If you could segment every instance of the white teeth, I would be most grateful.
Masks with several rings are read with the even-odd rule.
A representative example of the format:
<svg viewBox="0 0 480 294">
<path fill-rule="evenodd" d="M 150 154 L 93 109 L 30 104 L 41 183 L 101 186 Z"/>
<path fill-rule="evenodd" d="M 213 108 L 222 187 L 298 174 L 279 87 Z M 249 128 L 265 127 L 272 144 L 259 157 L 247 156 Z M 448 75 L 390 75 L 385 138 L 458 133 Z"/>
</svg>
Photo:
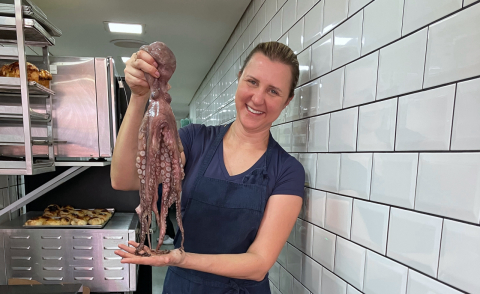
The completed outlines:
<svg viewBox="0 0 480 294">
<path fill-rule="evenodd" d="M 251 112 L 256 114 L 260 114 L 264 112 L 258 111 L 256 111 L 252 109 L 252 108 L 247 105 L 247 109 Z"/>
</svg>

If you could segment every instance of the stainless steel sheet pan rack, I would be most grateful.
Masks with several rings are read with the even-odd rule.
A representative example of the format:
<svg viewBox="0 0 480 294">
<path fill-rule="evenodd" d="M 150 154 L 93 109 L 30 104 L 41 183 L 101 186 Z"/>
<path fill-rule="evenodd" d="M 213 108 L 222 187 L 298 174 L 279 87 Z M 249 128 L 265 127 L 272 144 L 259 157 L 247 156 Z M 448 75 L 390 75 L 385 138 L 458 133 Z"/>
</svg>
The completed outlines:
<svg viewBox="0 0 480 294">
<path fill-rule="evenodd" d="M 52 122 L 52 99 L 53 91 L 35 82 L 27 81 L 27 63 L 25 49 L 26 45 L 42 47 L 43 57 L 43 64 L 38 67 L 49 70 L 50 65 L 48 47 L 54 45 L 55 41 L 51 34 L 60 35 L 61 31 L 50 23 L 43 12 L 29 0 L 12 0 L 13 4 L 0 3 L 0 27 L 0 43 L 7 44 L 16 44 L 16 47 L 0 47 L 0 59 L 7 60 L 1 64 L 15 60 L 19 61 L 20 78 L 6 77 L 0 77 L 0 119 L 3 123 L 0 127 L 0 174 L 17 175 L 31 175 L 55 170 Z M 32 147 L 44 144 L 43 152 L 39 152 Z M 19 107 L 12 107 L 12 101 Z M 9 107 L 2 107 L 5 103 Z"/>
</svg>

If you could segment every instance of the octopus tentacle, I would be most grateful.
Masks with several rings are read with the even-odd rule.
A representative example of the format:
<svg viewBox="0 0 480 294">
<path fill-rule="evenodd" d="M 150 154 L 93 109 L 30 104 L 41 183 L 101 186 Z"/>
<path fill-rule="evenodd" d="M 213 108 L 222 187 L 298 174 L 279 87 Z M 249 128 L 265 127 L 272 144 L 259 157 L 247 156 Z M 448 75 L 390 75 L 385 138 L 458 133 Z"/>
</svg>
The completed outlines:
<svg viewBox="0 0 480 294">
<path fill-rule="evenodd" d="M 139 133 L 138 151 L 136 161 L 137 172 L 140 180 L 140 194 L 145 196 L 146 192 L 146 183 L 145 178 L 146 174 L 147 152 L 147 137 L 148 129 L 149 117 L 145 116 L 142 121 Z M 140 202 L 140 209 L 138 213 L 141 225 L 142 232 L 148 232 L 148 216 L 147 212 L 148 208 L 145 197 L 141 197 Z M 145 234 L 140 235 L 140 245 L 136 249 L 136 254 L 139 254 L 143 249 L 143 245 L 145 241 Z"/>
<path fill-rule="evenodd" d="M 150 87 L 151 93 L 149 104 L 140 128 L 137 159 L 136 165 L 141 183 L 140 188 L 140 205 L 137 209 L 141 223 L 141 243 L 136 250 L 135 254 L 148 256 L 151 252 L 146 249 L 142 251 L 146 235 L 150 244 L 149 227 L 152 220 L 152 210 L 155 215 L 160 231 L 159 242 L 155 253 L 159 253 L 159 249 L 166 231 L 166 217 L 168 217 L 168 208 L 175 202 L 178 210 L 176 216 L 183 236 L 183 227 L 181 223 L 180 197 L 181 193 L 181 181 L 184 176 L 181 154 L 183 147 L 176 126 L 175 118 L 170 105 L 171 98 L 168 93 L 169 87 L 168 82 L 176 67 L 176 59 L 170 49 L 164 44 L 160 42 L 156 42 L 140 48 L 150 54 L 158 64 L 158 69 L 161 75 L 157 78 L 146 73 L 145 77 Z M 158 186 L 161 182 L 163 186 L 160 213 L 157 208 L 158 194 Z M 161 251 L 160 253 L 168 253 L 168 251 Z M 182 244 L 181 250 L 183 250 L 183 239 Z"/>
</svg>

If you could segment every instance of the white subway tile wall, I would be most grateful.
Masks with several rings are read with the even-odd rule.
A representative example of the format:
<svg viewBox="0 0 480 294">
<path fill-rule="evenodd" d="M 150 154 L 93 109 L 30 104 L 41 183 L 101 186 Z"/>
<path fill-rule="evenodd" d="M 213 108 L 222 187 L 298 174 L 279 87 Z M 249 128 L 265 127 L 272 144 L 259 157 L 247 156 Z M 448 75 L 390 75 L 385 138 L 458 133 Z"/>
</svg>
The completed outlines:
<svg viewBox="0 0 480 294">
<path fill-rule="evenodd" d="M 390 221 L 388 237 L 387 256 L 392 258 L 425 273 L 430 276 L 436 277 L 439 257 L 440 240 L 443 222 L 444 221 L 440 218 L 395 208 L 391 208 Z"/>
<path fill-rule="evenodd" d="M 425 54 L 427 39 L 427 30 L 426 28 L 381 49 L 380 51 L 377 94 L 377 100 L 421 89 L 423 80 Z"/>
<path fill-rule="evenodd" d="M 480 168 L 480 1 L 472 0 L 253 0 L 223 50 L 200 86 L 190 105 L 190 116 L 194 122 L 209 125 L 223 124 L 235 120 L 234 98 L 238 82 L 236 75 L 247 55 L 259 42 L 278 40 L 293 47 L 298 53 L 301 74 L 294 99 L 273 124 L 271 131 L 274 139 L 304 165 L 307 179 L 304 206 L 296 224 L 270 273 L 272 293 L 319 294 L 397 293 L 402 294 L 440 293 L 445 294 L 480 293 L 478 274 L 480 270 Z"/>
<path fill-rule="evenodd" d="M 398 104 L 398 114 L 395 150 L 399 151 L 412 150 L 449 150 L 453 115 L 455 85 L 450 85 L 444 87 L 400 97 Z"/>
<path fill-rule="evenodd" d="M 346 66 L 345 73 L 345 78 L 344 101 L 343 107 L 349 107 L 374 101 L 376 96 L 378 65 L 378 51 L 354 62 Z"/>
<path fill-rule="evenodd" d="M 359 57 L 361 52 L 361 40 L 362 32 L 363 14 L 359 13 L 349 19 L 337 28 L 334 31 L 333 63 L 333 67 L 336 68 L 345 64 Z"/>
<path fill-rule="evenodd" d="M 363 285 L 365 264 L 366 249 L 356 244 L 342 238 L 337 238 L 337 241 L 335 255 L 335 268 L 334 272 L 343 279 L 358 289 L 363 289 Z"/>
<path fill-rule="evenodd" d="M 359 151 L 393 151 L 394 147 L 397 107 L 397 99 L 396 98 L 366 105 L 360 107 L 359 112 L 358 132 L 357 149 Z"/>
</svg>

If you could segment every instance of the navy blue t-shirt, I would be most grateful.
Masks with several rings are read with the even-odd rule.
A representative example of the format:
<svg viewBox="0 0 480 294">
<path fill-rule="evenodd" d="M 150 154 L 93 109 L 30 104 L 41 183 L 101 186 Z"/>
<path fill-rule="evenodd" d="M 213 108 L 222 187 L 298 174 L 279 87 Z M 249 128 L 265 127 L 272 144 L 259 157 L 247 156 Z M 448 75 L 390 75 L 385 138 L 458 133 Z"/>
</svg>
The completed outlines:
<svg viewBox="0 0 480 294">
<path fill-rule="evenodd" d="M 179 133 L 184 149 L 186 160 L 186 164 L 184 167 L 185 176 L 182 187 L 183 192 L 182 199 L 182 215 L 189 194 L 193 192 L 194 184 L 199 171 L 200 166 L 208 150 L 212 145 L 216 137 L 224 126 L 208 126 L 195 124 L 191 124 L 180 129 Z M 303 198 L 304 194 L 304 188 L 305 174 L 303 166 L 293 157 L 289 154 L 275 141 L 273 147 L 271 160 L 268 167 L 268 172 L 267 197 L 280 194 L 295 195 Z M 223 159 L 223 144 L 220 144 L 205 173 L 206 177 L 230 181 L 237 183 L 242 183 L 243 178 L 255 169 L 263 166 L 266 154 L 263 155 L 250 169 L 238 175 L 230 176 L 227 171 Z"/>
</svg>

